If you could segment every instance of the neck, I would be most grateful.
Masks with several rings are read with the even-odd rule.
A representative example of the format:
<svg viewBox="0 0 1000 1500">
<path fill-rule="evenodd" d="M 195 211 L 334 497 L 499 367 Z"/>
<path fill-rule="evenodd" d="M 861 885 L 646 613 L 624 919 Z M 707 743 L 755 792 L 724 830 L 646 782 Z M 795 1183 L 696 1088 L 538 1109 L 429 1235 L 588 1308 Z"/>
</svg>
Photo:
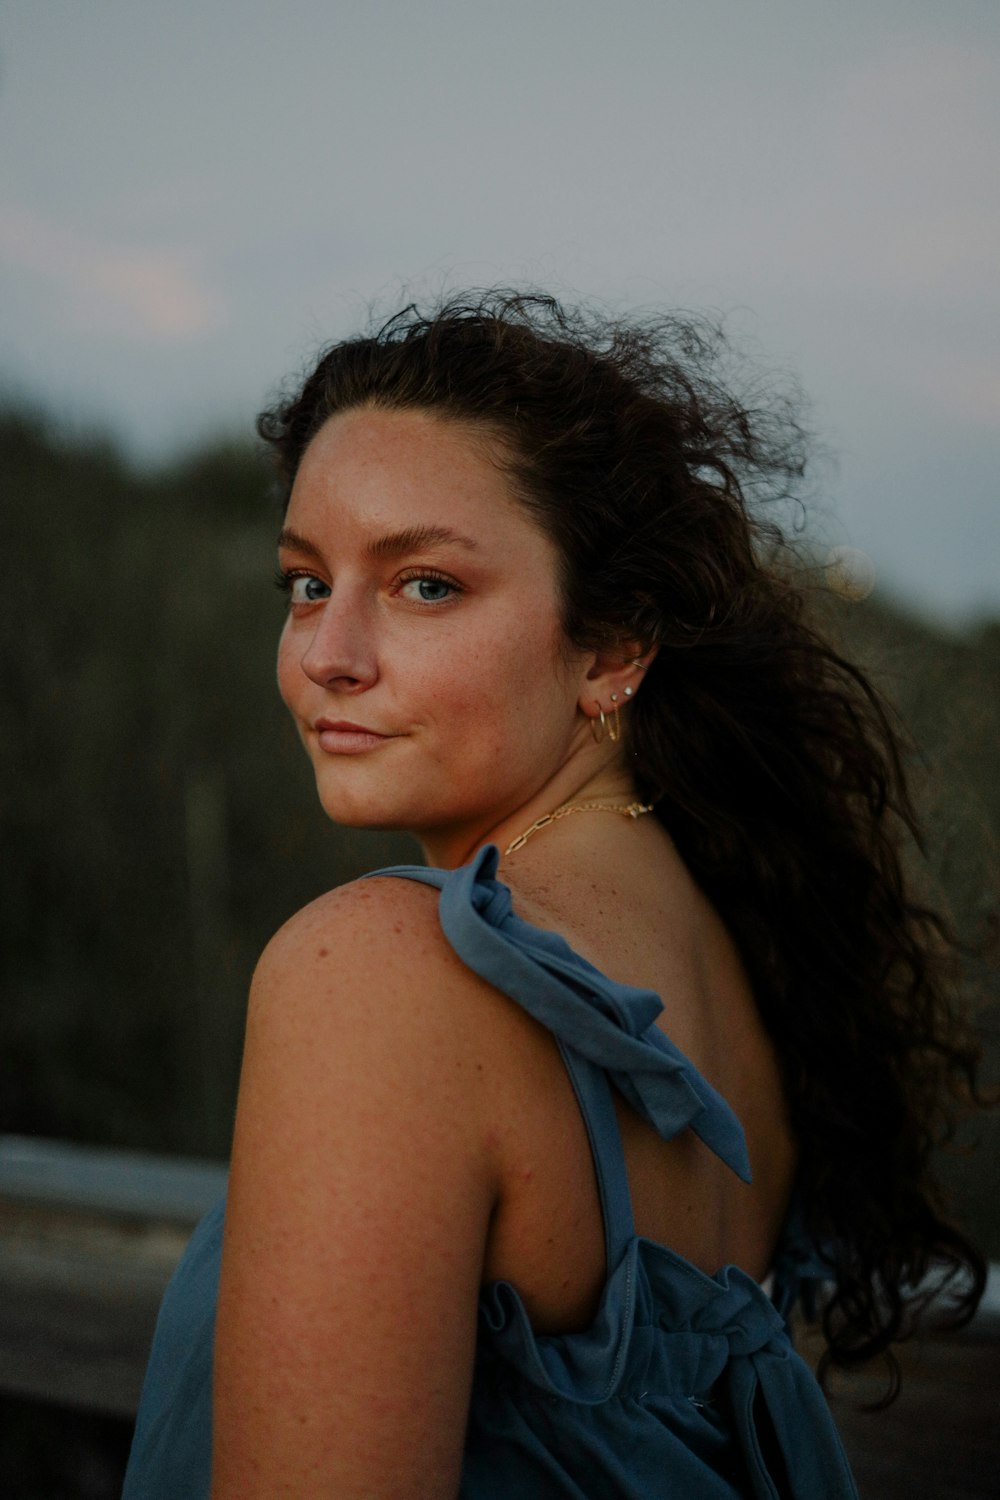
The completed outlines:
<svg viewBox="0 0 1000 1500">
<path fill-rule="evenodd" d="M 533 823 L 569 803 L 597 801 L 630 802 L 639 799 L 634 784 L 627 771 L 620 767 L 603 766 L 586 777 L 569 775 L 571 767 L 563 767 L 536 792 L 501 815 L 485 815 L 477 825 L 431 830 L 418 834 L 428 863 L 438 868 L 453 869 L 469 862 L 480 848 L 491 843 L 503 851 Z"/>
</svg>

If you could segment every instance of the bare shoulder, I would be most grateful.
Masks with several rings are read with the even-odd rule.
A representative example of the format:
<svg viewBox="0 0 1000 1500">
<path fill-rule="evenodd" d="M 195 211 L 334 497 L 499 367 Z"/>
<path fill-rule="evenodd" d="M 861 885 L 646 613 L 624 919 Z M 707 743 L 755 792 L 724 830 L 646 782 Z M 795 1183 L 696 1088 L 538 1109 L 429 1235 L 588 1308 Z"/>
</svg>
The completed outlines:
<svg viewBox="0 0 1000 1500">
<path fill-rule="evenodd" d="M 456 957 L 440 928 L 435 889 L 404 878 L 383 877 L 358 881 L 324 894 L 294 915 L 271 939 L 258 964 L 250 991 L 235 1144 L 276 1127 L 311 1137 L 310 1151 L 324 1157 L 335 1132 L 340 1148 L 356 1153 L 360 1141 L 419 1139 L 457 1112 L 470 1126 L 458 1144 L 492 1172 L 486 1140 L 494 1080 L 490 1060 L 497 1052 L 496 1024 L 507 1001 Z"/>
<path fill-rule="evenodd" d="M 455 1495 L 475 1346 L 476 1305 L 488 1232 L 499 1190 L 487 1089 L 490 1008 L 501 998 L 456 959 L 439 928 L 435 890 L 403 878 L 381 877 L 336 889 L 298 912 L 270 941 L 257 968 L 251 995 L 230 1175 L 215 1346 L 212 1495 L 221 1497 Z"/>
<path fill-rule="evenodd" d="M 317 984 L 334 985 L 345 995 L 358 986 L 389 986 L 405 977 L 406 994 L 433 990 L 443 972 L 470 974 L 456 958 L 441 930 L 437 913 L 437 890 L 403 877 L 379 877 L 359 880 L 325 893 L 292 916 L 272 938 L 261 956 L 254 978 L 255 992 L 275 981 L 298 988 Z"/>
<path fill-rule="evenodd" d="M 295 914 L 271 939 L 258 964 L 251 991 L 247 1035 L 250 1050 L 265 1033 L 269 1050 L 277 1040 L 295 1054 L 315 1042 L 321 1056 L 347 1047 L 360 1061 L 392 1063 L 394 1073 L 407 1064 L 416 1075 L 426 1065 L 459 1073 L 497 1055 L 497 1030 L 516 1026 L 518 1008 L 477 975 L 454 952 L 439 926 L 437 889 L 402 877 L 378 876 L 331 890 Z"/>
<path fill-rule="evenodd" d="M 422 883 L 395 875 L 360 879 L 328 891 L 294 914 L 276 933 L 263 953 L 265 963 L 281 963 L 295 957 L 317 959 L 331 957 L 330 943 L 338 943 L 337 958 L 348 962 L 355 947 L 390 957 L 395 953 L 410 951 L 415 944 L 436 946 L 441 936 L 437 916 L 437 890 Z"/>
</svg>

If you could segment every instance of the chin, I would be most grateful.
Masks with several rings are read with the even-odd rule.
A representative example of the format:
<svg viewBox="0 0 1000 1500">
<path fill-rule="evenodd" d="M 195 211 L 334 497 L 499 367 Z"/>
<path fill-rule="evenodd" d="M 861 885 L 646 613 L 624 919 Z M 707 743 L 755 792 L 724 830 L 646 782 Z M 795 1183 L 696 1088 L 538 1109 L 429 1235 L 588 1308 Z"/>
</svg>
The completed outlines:
<svg viewBox="0 0 1000 1500">
<path fill-rule="evenodd" d="M 348 828 L 369 829 L 375 831 L 405 831 L 405 825 L 383 807 L 360 805 L 352 799 L 341 797 L 320 796 L 321 806 L 328 819 L 336 825 Z"/>
<path fill-rule="evenodd" d="M 383 816 L 366 816 L 360 813 L 349 814 L 324 808 L 328 818 L 336 827 L 365 830 L 376 832 L 390 832 L 407 833 L 412 831 L 407 823 Z"/>
<path fill-rule="evenodd" d="M 331 787 L 318 782 L 317 791 L 321 807 L 329 820 L 337 826 L 383 832 L 409 831 L 410 826 L 402 808 L 393 805 L 394 799 L 350 792 L 342 785 Z"/>
</svg>

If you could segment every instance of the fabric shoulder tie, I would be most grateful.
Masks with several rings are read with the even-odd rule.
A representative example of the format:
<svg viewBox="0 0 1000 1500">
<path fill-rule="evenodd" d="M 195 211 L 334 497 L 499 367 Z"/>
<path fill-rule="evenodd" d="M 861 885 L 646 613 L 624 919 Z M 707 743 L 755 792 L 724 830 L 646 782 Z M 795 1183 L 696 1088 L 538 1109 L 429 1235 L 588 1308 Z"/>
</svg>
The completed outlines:
<svg viewBox="0 0 1000 1500">
<path fill-rule="evenodd" d="M 419 881 L 440 889 L 439 916 L 443 932 L 456 953 L 476 973 L 521 1005 L 563 1043 L 607 1072 L 625 1100 L 667 1140 L 689 1128 L 744 1181 L 752 1180 L 744 1133 L 732 1109 L 654 1023 L 664 1007 L 655 992 L 615 983 L 577 954 L 558 934 L 534 927 L 514 915 L 509 888 L 495 878 L 500 854 L 494 845 L 487 845 L 466 865 L 451 871 L 412 866 L 392 867 L 373 872 L 373 876 L 395 876 Z"/>
</svg>

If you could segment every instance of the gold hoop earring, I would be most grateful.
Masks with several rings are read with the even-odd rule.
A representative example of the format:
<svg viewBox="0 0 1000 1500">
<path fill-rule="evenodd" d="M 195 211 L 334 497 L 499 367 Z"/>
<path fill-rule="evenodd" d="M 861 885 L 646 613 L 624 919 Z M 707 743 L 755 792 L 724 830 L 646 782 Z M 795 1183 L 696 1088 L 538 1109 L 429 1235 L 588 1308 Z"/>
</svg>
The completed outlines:
<svg viewBox="0 0 1000 1500">
<path fill-rule="evenodd" d="M 599 703 L 595 701 L 595 705 L 598 709 L 598 717 L 590 717 L 590 729 L 595 742 L 599 744 L 603 741 L 608 730 L 608 723 L 604 712 Z M 598 732 L 598 724 L 601 726 Z"/>
</svg>

